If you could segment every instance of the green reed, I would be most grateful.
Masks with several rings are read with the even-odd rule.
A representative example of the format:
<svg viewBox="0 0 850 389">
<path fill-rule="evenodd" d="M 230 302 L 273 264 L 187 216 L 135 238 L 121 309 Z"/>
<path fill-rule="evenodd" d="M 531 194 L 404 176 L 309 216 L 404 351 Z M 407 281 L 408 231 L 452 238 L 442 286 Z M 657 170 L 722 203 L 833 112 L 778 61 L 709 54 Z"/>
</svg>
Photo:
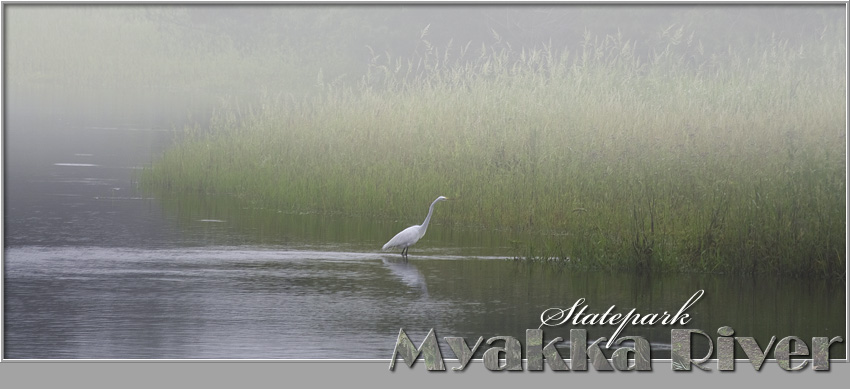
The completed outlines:
<svg viewBox="0 0 850 389">
<path fill-rule="evenodd" d="M 429 46 L 410 59 L 377 55 L 357 85 L 338 84 L 316 77 L 319 93 L 303 98 L 269 95 L 262 104 L 240 107 L 234 102 L 222 105 L 209 128 L 188 127 L 176 145 L 140 177 L 146 188 L 201 194 L 231 194 L 250 204 L 272 210 L 357 215 L 388 219 L 417 220 L 432 199 L 441 194 L 456 200 L 441 205 L 441 228 L 459 227 L 532 233 L 539 238 L 518 245 L 519 258 L 556 258 L 584 268 L 779 274 L 843 277 L 845 262 L 845 53 L 843 36 L 823 36 L 797 48 L 780 41 L 765 41 L 719 53 L 703 53 L 698 40 L 673 32 L 666 40 L 646 48 L 618 37 L 588 37 L 573 51 L 543 46 L 535 50 L 461 46 L 441 48 Z"/>
</svg>

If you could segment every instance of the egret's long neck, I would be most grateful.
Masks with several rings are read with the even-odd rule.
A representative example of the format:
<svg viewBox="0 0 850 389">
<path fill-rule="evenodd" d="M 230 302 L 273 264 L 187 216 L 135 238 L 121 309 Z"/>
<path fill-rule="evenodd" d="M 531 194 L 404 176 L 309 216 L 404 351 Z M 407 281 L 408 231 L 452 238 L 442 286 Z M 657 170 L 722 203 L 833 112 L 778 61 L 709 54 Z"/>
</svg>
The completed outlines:
<svg viewBox="0 0 850 389">
<path fill-rule="evenodd" d="M 420 233 L 424 235 L 430 221 L 435 205 L 438 201 L 439 200 L 435 200 L 429 207 L 429 211 L 423 223 L 421 224 Z"/>
</svg>

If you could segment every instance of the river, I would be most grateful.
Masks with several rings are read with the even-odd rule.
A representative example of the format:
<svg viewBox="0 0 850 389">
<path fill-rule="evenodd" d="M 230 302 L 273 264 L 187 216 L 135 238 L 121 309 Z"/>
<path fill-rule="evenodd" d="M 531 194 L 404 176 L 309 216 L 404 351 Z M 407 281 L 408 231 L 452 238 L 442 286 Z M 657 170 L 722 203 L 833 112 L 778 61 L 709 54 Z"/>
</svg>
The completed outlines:
<svg viewBox="0 0 850 389">
<path fill-rule="evenodd" d="M 819 280 L 696 274 L 646 275 L 576 271 L 559 265 L 512 260 L 510 244 L 500 235 L 484 231 L 442 230 L 436 216 L 427 236 L 410 250 L 409 260 L 403 261 L 398 253 L 380 252 L 380 247 L 397 230 L 421 220 L 391 221 L 342 216 L 285 213 L 251 208 L 225 196 L 185 195 L 157 196 L 138 190 L 136 173 L 168 147 L 187 114 L 153 98 L 144 109 L 80 112 L 76 109 L 43 110 L 34 105 L 9 103 L 6 113 L 4 187 L 4 358 L 15 359 L 390 359 L 401 327 L 417 346 L 432 328 L 438 337 L 461 336 L 472 346 L 478 337 L 513 336 L 525 344 L 525 330 L 540 327 L 541 313 L 550 307 L 569 308 L 582 297 L 589 313 L 602 313 L 615 304 L 614 313 L 676 313 L 697 290 L 706 294 L 686 311 L 691 320 L 686 326 L 627 326 L 620 335 L 640 335 L 651 341 L 652 358 L 669 358 L 671 328 L 696 328 L 715 338 L 718 327 L 731 326 L 737 336 L 751 336 L 764 346 L 772 336 L 831 337 L 845 334 L 845 285 Z M 586 326 L 589 340 L 612 336 L 615 326 Z M 558 336 L 568 340 L 571 325 L 544 328 L 546 342 Z M 845 358 L 843 345 L 831 348 L 833 358 Z M 695 357 L 705 353 L 706 344 L 695 341 Z M 441 343 L 444 359 L 456 358 L 446 344 Z M 560 343 L 561 354 L 569 359 L 568 341 Z"/>
</svg>

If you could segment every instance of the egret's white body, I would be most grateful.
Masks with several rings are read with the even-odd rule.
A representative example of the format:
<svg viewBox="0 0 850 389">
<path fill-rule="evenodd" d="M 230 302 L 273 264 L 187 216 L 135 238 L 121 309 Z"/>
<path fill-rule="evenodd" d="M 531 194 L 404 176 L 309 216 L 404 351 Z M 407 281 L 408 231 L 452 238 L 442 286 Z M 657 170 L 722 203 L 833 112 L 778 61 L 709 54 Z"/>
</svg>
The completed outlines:
<svg viewBox="0 0 850 389">
<path fill-rule="evenodd" d="M 406 258 L 407 254 L 408 248 L 420 240 L 425 234 L 433 212 L 436 203 L 448 199 L 440 195 L 430 206 L 429 211 L 424 221 L 421 225 L 414 225 L 403 230 L 397 234 L 381 248 L 384 250 L 395 248 L 402 248 L 402 256 Z"/>
</svg>

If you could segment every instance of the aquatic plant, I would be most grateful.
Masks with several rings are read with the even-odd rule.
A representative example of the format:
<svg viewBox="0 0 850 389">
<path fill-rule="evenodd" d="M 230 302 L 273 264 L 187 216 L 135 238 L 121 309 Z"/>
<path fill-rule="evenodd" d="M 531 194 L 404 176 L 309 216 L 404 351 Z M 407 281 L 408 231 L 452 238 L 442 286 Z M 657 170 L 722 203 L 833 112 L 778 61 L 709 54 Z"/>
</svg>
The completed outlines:
<svg viewBox="0 0 850 389">
<path fill-rule="evenodd" d="M 697 38 L 673 27 L 656 43 L 631 42 L 620 36 L 586 36 L 580 48 L 559 50 L 547 45 L 533 49 L 498 46 L 425 46 L 409 59 L 376 54 L 369 68 L 356 85 L 315 80 L 320 92 L 304 97 L 271 94 L 259 105 L 243 106 L 230 101 L 221 107 L 208 128 L 188 127 L 179 142 L 140 177 L 144 186 L 155 191 L 233 195 L 252 205 L 288 212 L 333 213 L 415 221 L 422 205 L 440 192 L 453 199 L 439 219 L 445 228 L 494 229 L 534 234 L 516 256 L 572 258 L 571 263 L 585 268 L 790 274 L 843 278 L 845 265 L 845 42 L 840 34 L 823 34 L 798 47 L 771 38 L 713 53 L 704 52 Z"/>
</svg>

